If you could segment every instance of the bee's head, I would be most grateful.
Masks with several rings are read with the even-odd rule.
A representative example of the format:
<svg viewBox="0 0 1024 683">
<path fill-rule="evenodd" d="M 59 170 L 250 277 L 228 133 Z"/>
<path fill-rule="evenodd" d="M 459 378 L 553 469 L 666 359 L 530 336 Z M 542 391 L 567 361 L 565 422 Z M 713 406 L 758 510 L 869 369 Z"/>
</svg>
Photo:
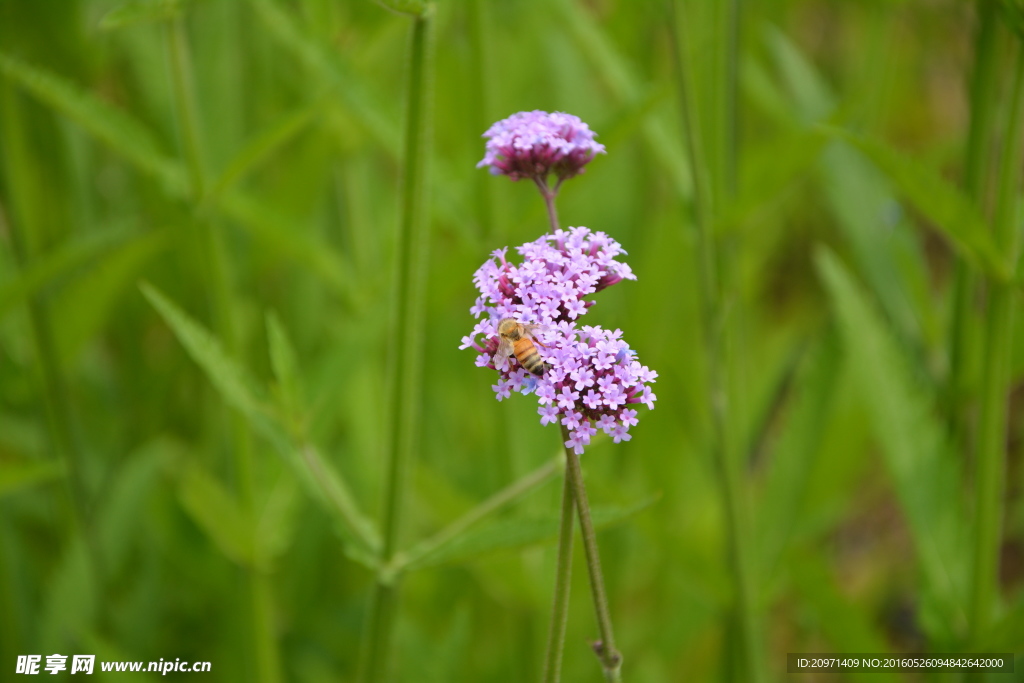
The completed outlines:
<svg viewBox="0 0 1024 683">
<path fill-rule="evenodd" d="M 519 324 L 514 318 L 505 318 L 500 320 L 497 327 L 497 333 L 501 336 L 510 336 L 515 332 Z"/>
</svg>

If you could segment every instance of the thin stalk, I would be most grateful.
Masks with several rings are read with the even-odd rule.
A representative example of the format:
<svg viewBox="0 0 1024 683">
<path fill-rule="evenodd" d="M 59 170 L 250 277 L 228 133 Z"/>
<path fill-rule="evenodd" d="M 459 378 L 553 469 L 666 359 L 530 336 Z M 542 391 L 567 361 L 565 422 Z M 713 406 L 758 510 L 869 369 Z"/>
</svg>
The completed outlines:
<svg viewBox="0 0 1024 683">
<path fill-rule="evenodd" d="M 207 190 L 202 151 L 202 138 L 194 89 L 190 51 L 183 16 L 166 23 L 166 41 L 170 66 L 174 105 L 185 159 L 189 173 L 191 197 L 195 207 L 200 207 Z M 233 320 L 234 302 L 229 281 L 227 264 L 221 231 L 216 223 L 197 220 L 204 273 L 212 300 L 215 328 L 227 351 L 235 357 L 240 356 L 240 345 Z M 273 597 L 269 580 L 253 567 L 246 567 L 252 622 L 251 636 L 256 657 L 257 681 L 273 683 L 280 680 L 279 650 L 273 627 Z M 251 523 L 251 531 L 255 534 L 254 489 L 251 436 L 242 416 L 232 411 L 229 426 L 240 504 Z"/>
<path fill-rule="evenodd" d="M 485 131 L 490 124 L 494 89 L 497 79 L 493 66 L 495 62 L 492 58 L 493 46 L 490 27 L 490 0 L 471 0 L 466 4 L 467 18 L 471 29 L 467 33 L 472 57 L 469 64 L 472 84 L 477 95 L 466 102 L 473 124 L 481 132 Z M 490 244 L 495 233 L 494 182 L 488 173 L 476 173 L 474 177 L 477 219 L 481 227 L 480 234 L 483 244 Z"/>
<path fill-rule="evenodd" d="M 976 525 L 971 610 L 971 636 L 974 643 L 988 628 L 998 596 L 998 568 L 1005 488 L 1007 417 L 1011 375 L 1010 366 L 1015 292 L 1012 284 L 991 281 L 989 285 L 989 309 L 986 316 L 985 349 L 979 424 L 975 494 Z M 1007 128 L 999 171 L 994 225 L 996 242 L 1001 251 L 1010 256 L 1011 272 L 1015 272 L 1019 249 L 1017 223 L 1018 210 L 1017 191 L 1020 183 L 1022 141 L 1024 137 L 1024 46 L 1017 46 Z"/>
<path fill-rule="evenodd" d="M 975 39 L 975 60 L 970 81 L 970 117 L 965 159 L 964 185 L 968 195 L 980 206 L 984 204 L 988 155 L 987 146 L 996 108 L 997 38 L 998 13 L 996 0 L 980 0 L 979 5 L 979 22 Z M 976 329 L 972 315 L 973 302 L 978 283 L 970 266 L 963 257 L 957 257 L 955 271 L 953 297 L 953 309 L 949 338 L 950 352 L 946 403 L 948 431 L 955 446 L 966 443 L 966 424 L 965 405 L 967 378 L 966 359 L 972 357 L 970 350 L 972 331 Z"/>
<path fill-rule="evenodd" d="M 550 624 L 542 679 L 543 683 L 559 683 L 570 597 L 571 569 L 573 538 L 573 516 L 575 505 L 575 499 L 570 478 L 567 474 L 564 479 L 557 560 L 556 578 Z"/>
<path fill-rule="evenodd" d="M 85 484 L 83 455 L 74 430 L 72 409 L 67 386 L 57 353 L 50 316 L 44 295 L 36 293 L 25 301 L 28 312 L 33 349 L 41 370 L 44 400 L 53 456 L 63 464 L 67 472 L 67 494 L 69 501 L 69 516 L 72 529 L 81 535 L 84 541 L 96 597 L 102 600 L 105 575 L 100 547 L 89 513 L 88 492 Z M 4 137 L 8 143 L 4 158 L 7 169 L 8 190 L 13 204 L 9 218 L 0 204 L 0 232 L 5 228 L 10 240 L 15 266 L 22 271 L 28 268 L 32 259 L 32 249 L 29 238 L 31 227 L 39 225 L 31 206 L 34 199 L 26 162 L 28 151 L 24 146 L 22 107 L 15 101 L 16 92 L 0 82 L 0 108 Z"/>
<path fill-rule="evenodd" d="M 559 229 L 559 224 L 557 210 L 555 201 L 561 182 L 559 180 L 553 188 L 549 186 L 547 180 L 534 177 L 534 180 L 544 199 L 552 234 Z"/>
<path fill-rule="evenodd" d="M 594 644 L 594 649 L 601 663 L 606 680 L 612 683 L 620 683 L 622 657 L 616 647 L 598 550 L 595 531 L 592 520 L 579 458 L 572 447 L 566 446 L 566 477 L 575 499 L 581 530 L 590 583 L 592 598 L 597 619 L 600 641 Z M 563 438 L 567 443 L 570 438 L 567 428 L 563 425 L 562 430 Z"/>
<path fill-rule="evenodd" d="M 424 295 L 429 231 L 425 190 L 430 122 L 430 87 L 432 52 L 433 5 L 428 5 L 424 13 L 412 19 L 407 113 L 395 291 L 397 300 L 393 325 L 406 331 L 424 328 Z M 387 444 L 381 558 L 381 567 L 390 566 L 397 552 L 404 500 L 405 476 L 417 445 L 421 407 L 422 341 L 415 334 L 393 334 L 396 341 L 392 370 L 388 379 L 388 398 L 391 403 Z M 368 613 L 358 680 L 369 683 L 386 680 L 397 602 L 398 579 L 379 573 Z"/>
<path fill-rule="evenodd" d="M 708 401 L 711 412 L 712 430 L 711 449 L 718 476 L 727 528 L 729 555 L 747 671 L 747 679 L 756 683 L 764 680 L 765 670 L 762 663 L 760 626 L 757 605 L 753 563 L 749 552 L 751 536 L 742 494 L 742 478 L 739 464 L 731 454 L 728 441 L 728 369 L 720 276 L 718 272 L 717 241 L 713 233 L 714 215 L 712 192 L 705 179 L 708 175 L 692 88 L 681 42 L 685 36 L 685 23 L 678 20 L 674 0 L 668 2 L 670 35 L 675 75 L 680 102 L 682 128 L 686 143 L 694 191 L 692 206 L 698 241 L 701 314 L 708 373 Z M 730 35 L 738 36 L 739 6 L 731 6 Z M 730 117 L 737 117 L 735 103 L 729 96 Z M 726 147 L 734 155 L 737 148 L 736 140 L 731 140 Z M 730 123 L 728 129 L 735 136 L 735 123 Z M 729 160 L 727 168 L 735 168 L 735 160 Z M 729 68 L 728 73 L 735 78 L 735 69 Z"/>
</svg>

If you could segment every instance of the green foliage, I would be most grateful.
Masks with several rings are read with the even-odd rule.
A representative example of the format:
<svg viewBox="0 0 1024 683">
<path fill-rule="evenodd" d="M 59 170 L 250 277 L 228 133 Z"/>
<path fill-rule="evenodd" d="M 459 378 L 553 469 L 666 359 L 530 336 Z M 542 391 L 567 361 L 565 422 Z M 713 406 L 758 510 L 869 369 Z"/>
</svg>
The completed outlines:
<svg viewBox="0 0 1024 683">
<path fill-rule="evenodd" d="M 153 135 L 129 115 L 96 97 L 77 88 L 71 83 L 59 76 L 5 54 L 0 54 L 0 72 L 25 88 L 35 96 L 62 114 L 80 125 L 140 168 L 163 182 L 167 188 L 177 189 L 183 186 L 184 177 L 180 167 L 163 153 Z"/>
<path fill-rule="evenodd" d="M 921 164 L 892 150 L 881 143 L 840 131 L 832 131 L 834 135 L 854 146 L 865 154 L 886 173 L 917 210 L 929 218 L 951 241 L 967 257 L 983 268 L 988 275 L 1005 282 L 1011 275 L 1005 256 L 1000 255 L 992 238 L 992 230 L 980 211 L 962 191 Z"/>
<path fill-rule="evenodd" d="M 100 21 L 100 27 L 108 30 L 132 26 L 144 23 L 156 23 L 175 18 L 181 14 L 183 4 L 181 0 L 137 0 L 125 3 L 110 10 Z"/>
<path fill-rule="evenodd" d="M 962 478 L 959 464 L 952 456 L 945 442 L 942 426 L 934 416 L 935 400 L 914 379 L 900 350 L 878 313 L 872 309 L 864 293 L 831 253 L 823 251 L 818 254 L 818 267 L 835 306 L 847 352 L 885 456 L 887 465 L 915 541 L 915 547 L 928 588 L 921 597 L 935 601 L 940 620 L 922 624 L 927 628 L 939 630 L 935 635 L 947 641 L 965 628 L 967 557 L 963 550 L 967 540 L 958 486 Z M 920 486 L 923 479 L 929 480 L 929 486 Z"/>
<path fill-rule="evenodd" d="M 456 562 L 464 562 L 485 554 L 501 550 L 508 550 L 555 540 L 558 534 L 559 518 L 556 513 L 533 519 L 522 518 L 496 521 L 455 538 L 449 543 L 435 547 L 430 552 L 409 561 L 407 569 L 417 569 Z M 591 509 L 595 528 L 606 528 L 623 522 L 654 505 L 661 496 L 653 496 L 627 506 L 596 506 Z"/>
<path fill-rule="evenodd" d="M 584 322 L 618 329 L 658 376 L 656 410 L 643 411 L 628 443 L 595 442 L 583 457 L 626 681 L 742 680 L 725 517 L 713 468 L 691 172 L 681 128 L 664 3 L 516 0 L 431 3 L 437 43 L 432 114 L 424 325 L 393 319 L 411 27 L 428 2 L 82 0 L 74 3 L 0 2 L 0 667 L 27 653 L 90 652 L 109 660 L 211 660 L 219 682 L 260 680 L 252 636 L 261 613 L 280 653 L 282 681 L 353 681 L 373 583 L 396 585 L 396 680 L 505 682 L 537 679 L 550 607 L 559 499 L 558 431 L 538 424 L 535 396 L 493 401 L 493 376 L 456 347 L 472 327 L 473 273 L 492 250 L 533 240 L 547 227 L 535 188 L 479 171 L 483 131 L 499 117 L 534 108 L 579 114 L 609 148 L 558 197 L 562 222 L 606 231 L 623 243 L 637 279 L 604 290 Z M 972 439 L 946 424 L 954 405 L 968 427 L 976 410 L 981 348 L 964 346 L 962 396 L 948 395 L 954 265 L 963 258 L 981 286 L 968 301 L 963 337 L 976 340 L 992 283 L 1012 279 L 1008 257 L 993 246 L 991 200 L 1005 140 L 1010 62 L 1019 46 L 1020 0 L 992 0 L 997 29 L 979 200 L 962 189 L 974 34 L 971 3 L 834 3 L 812 0 L 747 3 L 735 48 L 724 39 L 728 4 L 679 0 L 714 203 L 730 386 L 728 438 L 742 462 L 739 491 L 750 508 L 768 679 L 779 680 L 786 651 L 963 651 L 970 588 Z M 1022 581 L 1015 559 L 1024 537 L 1021 388 L 1024 322 L 1018 310 L 1012 339 L 1000 601 L 978 643 L 1021 653 Z M 389 359 L 397 344 L 416 345 L 424 360 L 414 467 L 404 473 L 403 527 L 392 562 L 381 563 L 382 462 L 389 444 Z M 166 40 L 174 21 L 187 48 L 204 193 L 190 193 Z M 581 552 L 576 549 L 563 681 L 600 676 L 586 645 L 596 635 Z M 729 129 L 727 49 L 738 57 L 737 127 Z M 223 250 L 222 292 L 206 238 L 213 229 Z M 251 451 L 251 492 L 235 462 L 241 447 Z M 729 169 L 729 139 L 735 139 L 738 165 Z"/>
</svg>

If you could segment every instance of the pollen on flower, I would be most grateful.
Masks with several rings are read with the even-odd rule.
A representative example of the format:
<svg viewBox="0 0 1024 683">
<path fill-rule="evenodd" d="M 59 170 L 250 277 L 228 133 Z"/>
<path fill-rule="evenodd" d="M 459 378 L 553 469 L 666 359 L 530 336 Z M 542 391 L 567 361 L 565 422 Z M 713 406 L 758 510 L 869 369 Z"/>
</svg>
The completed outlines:
<svg viewBox="0 0 1024 683">
<path fill-rule="evenodd" d="M 550 113 L 537 110 L 517 113 L 492 125 L 483 135 L 487 140 L 485 157 L 478 163 L 477 167 L 488 167 L 492 174 L 509 176 L 513 181 L 529 177 L 544 181 L 551 172 L 561 181 L 582 173 L 586 165 L 599 153 L 605 153 L 605 147 L 594 140 L 595 135 L 588 125 L 575 116 L 559 112 Z"/>
</svg>

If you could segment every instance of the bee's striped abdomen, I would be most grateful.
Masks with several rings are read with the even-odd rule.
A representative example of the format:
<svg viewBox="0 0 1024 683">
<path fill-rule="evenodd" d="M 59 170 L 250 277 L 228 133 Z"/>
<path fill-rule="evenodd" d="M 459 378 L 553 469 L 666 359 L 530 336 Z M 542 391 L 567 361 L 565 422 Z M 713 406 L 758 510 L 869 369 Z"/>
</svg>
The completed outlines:
<svg viewBox="0 0 1024 683">
<path fill-rule="evenodd" d="M 547 366 L 540 356 L 534 343 L 526 338 L 521 338 L 515 342 L 514 349 L 515 355 L 520 364 L 529 372 L 537 376 L 542 376 Z"/>
</svg>

